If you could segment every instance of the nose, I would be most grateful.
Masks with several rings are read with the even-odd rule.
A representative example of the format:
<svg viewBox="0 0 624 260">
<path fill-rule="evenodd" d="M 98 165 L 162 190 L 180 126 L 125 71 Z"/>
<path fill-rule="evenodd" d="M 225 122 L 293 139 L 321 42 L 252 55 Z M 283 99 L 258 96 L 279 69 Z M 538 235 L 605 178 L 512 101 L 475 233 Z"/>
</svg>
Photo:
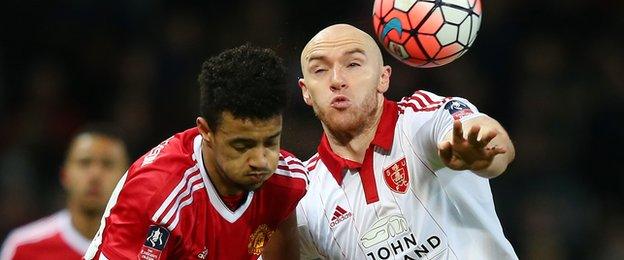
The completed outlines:
<svg viewBox="0 0 624 260">
<path fill-rule="evenodd" d="M 249 159 L 249 166 L 255 169 L 264 169 L 268 168 L 268 161 L 266 149 L 262 148 L 255 148 L 252 152 Z"/>
<path fill-rule="evenodd" d="M 87 175 L 92 179 L 98 179 L 102 176 L 105 171 L 105 166 L 100 162 L 92 162 L 86 170 L 88 174 Z"/>
<path fill-rule="evenodd" d="M 346 87 L 347 87 L 346 81 L 345 80 L 343 76 L 341 68 L 333 68 L 332 71 L 331 83 L 330 87 L 332 91 L 333 92 L 338 91 Z"/>
</svg>

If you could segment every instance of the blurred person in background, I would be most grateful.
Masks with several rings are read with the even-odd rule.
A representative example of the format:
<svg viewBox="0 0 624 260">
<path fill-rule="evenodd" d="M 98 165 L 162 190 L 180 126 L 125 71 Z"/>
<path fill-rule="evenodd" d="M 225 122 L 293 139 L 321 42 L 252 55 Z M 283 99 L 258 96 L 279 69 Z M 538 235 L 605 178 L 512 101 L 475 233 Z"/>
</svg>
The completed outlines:
<svg viewBox="0 0 624 260">
<path fill-rule="evenodd" d="M 282 60 L 272 50 L 259 48 L 248 44 L 224 51 L 204 62 L 198 79 L 200 87 L 200 115 L 195 119 L 196 126 L 170 137 L 132 164 L 115 189 L 103 217 L 101 227 L 85 255 L 86 259 L 194 259 L 298 259 L 298 252 L 295 207 L 307 190 L 307 177 L 302 162 L 281 148 L 282 114 L 287 102 L 286 72 Z"/>
<path fill-rule="evenodd" d="M 381 52 L 374 39 L 364 32 L 350 25 L 338 24 L 323 29 L 310 40 L 301 53 L 301 66 L 303 77 L 299 82 L 305 102 L 310 105 L 321 122 L 324 132 L 316 154 L 306 163 L 310 174 L 310 189 L 297 208 L 297 213 L 302 255 L 306 258 L 355 259 L 517 259 L 514 249 L 505 237 L 496 213 L 488 179 L 501 175 L 514 158 L 514 147 L 504 128 L 494 119 L 478 111 L 476 107 L 464 98 L 444 97 L 420 90 L 396 103 L 383 97 L 390 84 L 391 67 L 384 65 Z"/>
<path fill-rule="evenodd" d="M 67 194 L 67 207 L 59 212 L 37 221 L 18 228 L 11 232 L 4 242 L 0 256 L 1 260 L 18 259 L 80 259 L 86 251 L 91 240 L 96 233 L 107 202 L 117 182 L 127 168 L 129 161 L 125 143 L 119 131 L 113 127 L 103 124 L 93 124 L 79 131 L 72 140 L 66 153 L 65 159 L 60 172 L 60 181 Z"/>
</svg>

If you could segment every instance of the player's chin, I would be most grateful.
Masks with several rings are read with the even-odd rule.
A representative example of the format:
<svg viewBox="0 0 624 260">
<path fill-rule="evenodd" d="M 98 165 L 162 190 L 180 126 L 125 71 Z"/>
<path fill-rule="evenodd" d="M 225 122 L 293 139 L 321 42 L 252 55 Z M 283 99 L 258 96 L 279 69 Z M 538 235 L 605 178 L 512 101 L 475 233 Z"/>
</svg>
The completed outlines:
<svg viewBox="0 0 624 260">
<path fill-rule="evenodd" d="M 330 129 L 340 132 L 350 132 L 358 130 L 361 126 L 361 123 L 356 119 L 355 115 L 349 114 L 339 115 L 341 114 L 334 114 L 327 118 L 326 124 L 330 125 Z"/>
<path fill-rule="evenodd" d="M 92 200 L 86 200 L 81 202 L 81 210 L 86 214 L 90 215 L 95 214 L 95 215 L 100 214 L 104 211 L 107 202 L 98 201 Z"/>
<path fill-rule="evenodd" d="M 264 175 L 262 176 L 250 176 L 246 182 L 244 183 L 245 189 L 249 191 L 253 191 L 260 188 L 266 181 L 270 176 L 271 175 Z"/>
<path fill-rule="evenodd" d="M 250 191 L 254 191 L 262 187 L 265 181 L 259 181 L 261 182 L 247 183 L 244 185 L 243 185 L 245 190 Z"/>
</svg>

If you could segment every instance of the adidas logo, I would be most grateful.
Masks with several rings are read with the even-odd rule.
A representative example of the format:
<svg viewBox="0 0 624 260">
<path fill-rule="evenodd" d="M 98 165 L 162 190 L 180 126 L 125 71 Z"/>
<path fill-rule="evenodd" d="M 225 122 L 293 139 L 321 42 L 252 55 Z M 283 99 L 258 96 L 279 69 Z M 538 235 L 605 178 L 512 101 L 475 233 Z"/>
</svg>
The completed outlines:
<svg viewBox="0 0 624 260">
<path fill-rule="evenodd" d="M 353 216 L 351 212 L 348 212 L 341 207 L 337 205 L 330 223 L 330 228 L 334 228 L 336 226 L 341 222 Z"/>
</svg>

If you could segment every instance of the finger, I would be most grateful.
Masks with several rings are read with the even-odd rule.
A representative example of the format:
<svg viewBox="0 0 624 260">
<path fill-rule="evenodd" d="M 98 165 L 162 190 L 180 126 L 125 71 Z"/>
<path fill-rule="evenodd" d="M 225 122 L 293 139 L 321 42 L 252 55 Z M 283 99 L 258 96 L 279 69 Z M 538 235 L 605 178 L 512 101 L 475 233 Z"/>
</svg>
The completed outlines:
<svg viewBox="0 0 624 260">
<path fill-rule="evenodd" d="M 491 157 L 493 157 L 499 154 L 503 154 L 506 153 L 506 149 L 503 147 L 497 146 L 493 146 L 491 147 L 487 147 L 486 150 L 486 156 Z"/>
<path fill-rule="evenodd" d="M 498 134 L 499 133 L 495 130 L 491 130 L 483 136 L 482 137 L 480 141 L 480 142 L 482 145 L 483 146 L 487 146 Z"/>
<path fill-rule="evenodd" d="M 449 141 L 441 143 L 438 146 L 438 152 L 444 164 L 448 164 L 451 160 L 452 156 L 452 145 Z"/>
<path fill-rule="evenodd" d="M 477 125 L 475 125 L 471 127 L 468 133 L 467 139 L 470 144 L 476 146 L 481 146 L 481 147 L 485 146 L 485 144 L 481 144 L 477 139 L 481 127 Z"/>
<path fill-rule="evenodd" d="M 463 136 L 463 131 L 461 121 L 457 120 L 454 120 L 453 125 L 453 142 L 456 143 L 462 141 L 464 137 Z"/>
</svg>

